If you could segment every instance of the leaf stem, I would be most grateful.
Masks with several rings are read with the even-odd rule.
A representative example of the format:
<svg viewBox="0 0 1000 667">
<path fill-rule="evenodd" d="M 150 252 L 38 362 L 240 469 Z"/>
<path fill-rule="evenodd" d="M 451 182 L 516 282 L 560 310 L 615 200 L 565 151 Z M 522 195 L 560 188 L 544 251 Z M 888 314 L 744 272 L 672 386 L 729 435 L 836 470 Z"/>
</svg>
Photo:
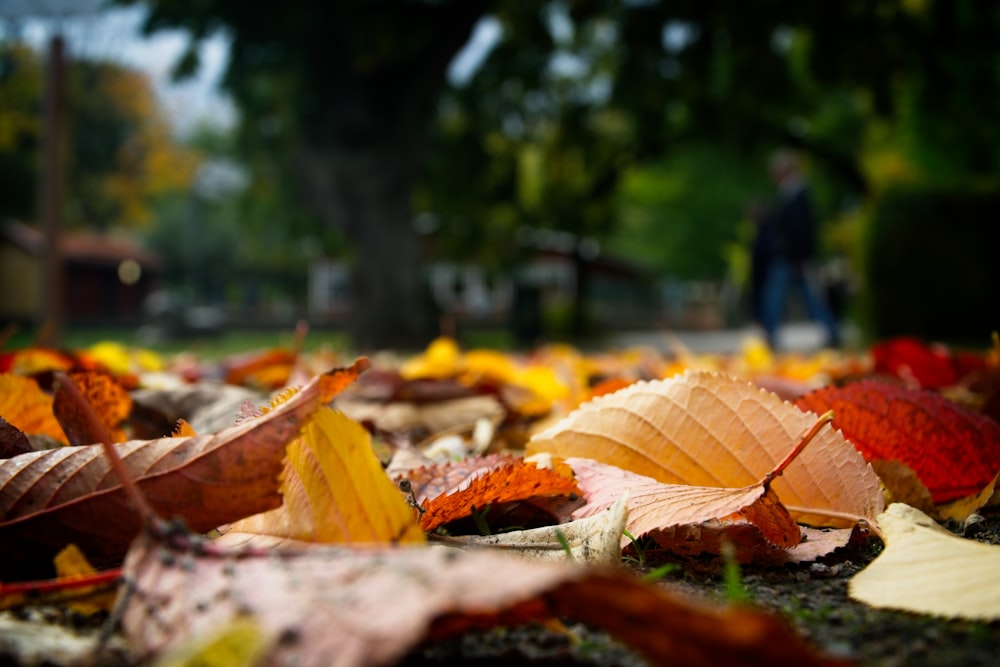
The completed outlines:
<svg viewBox="0 0 1000 667">
<path fill-rule="evenodd" d="M 87 420 L 91 432 L 100 435 L 100 441 L 109 460 L 112 469 L 121 482 L 124 491 L 146 525 L 151 525 L 160 519 L 139 489 L 114 445 L 111 437 L 103 423 L 95 412 L 93 407 L 79 389 L 71 377 L 62 372 L 56 372 L 55 379 L 59 387 L 63 390 L 68 398 L 76 404 L 83 419 Z"/>
<path fill-rule="evenodd" d="M 766 475 L 762 482 L 765 487 L 769 485 L 774 479 L 782 474 L 785 469 L 815 437 L 823 426 L 832 421 L 834 414 L 832 409 L 817 418 L 816 422 L 808 429 L 795 446 L 775 468 Z"/>
</svg>

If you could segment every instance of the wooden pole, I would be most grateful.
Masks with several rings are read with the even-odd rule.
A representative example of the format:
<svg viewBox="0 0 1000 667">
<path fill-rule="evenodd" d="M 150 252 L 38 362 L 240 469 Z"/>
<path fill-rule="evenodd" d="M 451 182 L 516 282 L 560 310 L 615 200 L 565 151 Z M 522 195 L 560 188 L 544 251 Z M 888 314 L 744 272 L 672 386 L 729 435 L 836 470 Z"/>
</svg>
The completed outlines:
<svg viewBox="0 0 1000 667">
<path fill-rule="evenodd" d="M 65 72 L 64 39 L 58 31 L 50 38 L 46 77 L 44 112 L 43 166 L 41 176 L 41 198 L 42 230 L 46 239 L 46 255 L 43 273 L 43 324 L 39 332 L 38 344 L 56 346 L 60 343 L 64 327 L 65 293 L 63 265 L 59 248 L 63 218 L 64 192 L 64 171 L 63 166 L 66 108 L 65 99 Z"/>
</svg>

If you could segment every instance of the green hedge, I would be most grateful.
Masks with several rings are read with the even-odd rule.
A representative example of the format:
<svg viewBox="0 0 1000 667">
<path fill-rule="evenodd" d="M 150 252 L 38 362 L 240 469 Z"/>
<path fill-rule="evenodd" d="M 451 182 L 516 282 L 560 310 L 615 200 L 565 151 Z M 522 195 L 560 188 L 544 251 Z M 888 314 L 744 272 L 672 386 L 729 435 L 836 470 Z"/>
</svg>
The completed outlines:
<svg viewBox="0 0 1000 667">
<path fill-rule="evenodd" d="M 865 240 L 866 318 L 869 334 L 877 338 L 909 334 L 935 340 L 988 343 L 991 332 L 1000 329 L 1000 191 L 896 187 L 882 196 L 868 227 Z"/>
</svg>

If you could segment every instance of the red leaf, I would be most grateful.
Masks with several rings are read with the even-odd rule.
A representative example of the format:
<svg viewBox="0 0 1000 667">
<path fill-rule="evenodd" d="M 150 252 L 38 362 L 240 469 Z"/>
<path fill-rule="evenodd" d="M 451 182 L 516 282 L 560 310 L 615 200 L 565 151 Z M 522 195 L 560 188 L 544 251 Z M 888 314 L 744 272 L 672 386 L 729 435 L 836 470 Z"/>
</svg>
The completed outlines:
<svg viewBox="0 0 1000 667">
<path fill-rule="evenodd" d="M 930 391 L 910 389 L 882 381 L 868 380 L 839 387 L 826 387 L 798 399 L 799 408 L 819 413 L 834 409 L 833 424 L 870 460 L 882 459 L 904 463 L 914 470 L 930 491 L 935 502 L 940 503 L 977 493 L 996 476 L 1000 468 L 1000 424 L 964 408 Z"/>
<path fill-rule="evenodd" d="M 931 346 L 917 339 L 908 337 L 899 337 L 874 345 L 871 349 L 875 372 L 888 374 L 901 378 L 908 384 L 930 389 L 956 385 L 958 378 L 954 361 L 949 351 L 941 345 Z"/>
</svg>

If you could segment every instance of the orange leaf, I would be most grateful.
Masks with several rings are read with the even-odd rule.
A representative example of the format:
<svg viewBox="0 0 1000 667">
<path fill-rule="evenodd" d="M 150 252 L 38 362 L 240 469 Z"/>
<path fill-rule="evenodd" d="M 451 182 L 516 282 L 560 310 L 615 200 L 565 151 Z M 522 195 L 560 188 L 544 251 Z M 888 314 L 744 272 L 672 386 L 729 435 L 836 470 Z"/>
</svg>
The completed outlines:
<svg viewBox="0 0 1000 667">
<path fill-rule="evenodd" d="M 192 529 L 200 532 L 279 505 L 278 481 L 286 445 L 327 398 L 337 376 L 356 374 L 353 367 L 315 378 L 293 397 L 265 415 L 213 435 L 128 442 L 116 445 L 127 468 L 155 510 L 162 515 L 182 517 Z M 0 577 L 39 577 L 48 575 L 47 563 L 66 543 L 76 543 L 99 565 L 120 559 L 141 528 L 140 516 L 129 506 L 121 484 L 112 474 L 102 446 L 96 445 L 27 453 L 0 462 Z"/>
<path fill-rule="evenodd" d="M 120 426 L 128 417 L 131 411 L 132 400 L 128 393 L 113 376 L 103 371 L 92 370 L 71 372 L 67 374 L 90 405 L 113 442 L 122 442 L 126 440 L 126 434 Z M 103 434 L 95 431 L 80 412 L 80 407 L 69 397 L 60 383 L 56 381 L 53 411 L 72 445 L 87 445 L 102 442 Z"/>
<path fill-rule="evenodd" d="M 250 354 L 229 360 L 225 372 L 225 383 L 265 389 L 276 389 L 286 386 L 298 356 L 293 351 L 282 349 L 272 349 Z"/>
<path fill-rule="evenodd" d="M 815 422 L 815 417 L 740 379 L 706 371 L 690 371 L 668 380 L 638 383 L 620 391 L 592 400 L 549 429 L 535 436 L 528 445 L 528 453 L 549 452 L 557 456 L 590 458 L 668 483 L 739 488 L 756 483 L 780 462 L 795 443 Z M 771 486 L 799 523 L 848 527 L 862 518 L 872 523 L 884 504 L 877 478 L 862 456 L 838 432 L 825 428 Z"/>
<path fill-rule="evenodd" d="M 31 378 L 6 373 L 0 375 L 0 416 L 27 435 L 47 435 L 64 444 L 68 443 L 67 437 L 55 417 L 53 411 L 53 398 L 42 391 L 35 380 Z"/>
<path fill-rule="evenodd" d="M 76 366 L 78 361 L 69 354 L 55 349 L 41 347 L 30 347 L 11 353 L 8 362 L 8 367 L 4 371 L 26 376 L 47 371 L 61 370 L 66 371 Z"/>
<path fill-rule="evenodd" d="M 934 501 L 940 503 L 978 493 L 1000 472 L 1000 424 L 966 409 L 930 391 L 911 389 L 876 380 L 867 380 L 840 387 L 829 387 L 812 392 L 796 401 L 800 408 L 819 412 L 834 409 L 834 423 L 866 458 L 901 462 L 912 468 L 930 492 Z"/>
<path fill-rule="evenodd" d="M 442 494 L 423 502 L 424 511 L 419 520 L 423 529 L 429 531 L 453 520 L 470 516 L 473 507 L 481 508 L 497 503 L 524 500 L 534 497 L 569 494 L 580 492 L 575 481 L 551 469 L 539 468 L 533 463 L 511 458 L 500 464 L 478 473 Z M 446 476 L 452 464 L 436 467 Z M 464 477 L 468 469 L 460 466 Z"/>
</svg>

